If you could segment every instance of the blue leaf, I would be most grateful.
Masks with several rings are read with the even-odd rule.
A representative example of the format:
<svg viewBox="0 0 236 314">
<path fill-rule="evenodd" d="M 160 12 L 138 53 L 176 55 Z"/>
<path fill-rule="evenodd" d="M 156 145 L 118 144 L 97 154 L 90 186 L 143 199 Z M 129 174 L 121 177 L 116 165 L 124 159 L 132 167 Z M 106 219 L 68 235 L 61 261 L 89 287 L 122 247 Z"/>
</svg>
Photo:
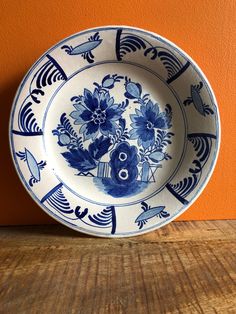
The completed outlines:
<svg viewBox="0 0 236 314">
<path fill-rule="evenodd" d="M 119 119 L 119 124 L 123 131 L 124 131 L 126 124 L 126 120 L 122 118 Z"/>
<path fill-rule="evenodd" d="M 94 142 L 90 144 L 88 149 L 90 154 L 94 159 L 98 160 L 104 155 L 108 152 L 108 150 L 111 145 L 111 143 L 110 138 L 104 138 L 104 136 L 100 136 L 102 137 L 97 138 Z"/>
<path fill-rule="evenodd" d="M 82 149 L 78 148 L 79 149 L 72 149 L 68 152 L 66 152 L 62 153 L 63 156 L 68 162 L 71 167 L 79 170 L 80 171 L 88 171 L 93 169 L 97 166 L 95 161 L 91 156 L 87 150 Z"/>
<path fill-rule="evenodd" d="M 163 152 L 159 151 L 156 151 L 152 153 L 149 155 L 149 157 L 151 160 L 152 161 L 156 163 L 157 163 L 163 160 L 165 156 Z"/>
</svg>

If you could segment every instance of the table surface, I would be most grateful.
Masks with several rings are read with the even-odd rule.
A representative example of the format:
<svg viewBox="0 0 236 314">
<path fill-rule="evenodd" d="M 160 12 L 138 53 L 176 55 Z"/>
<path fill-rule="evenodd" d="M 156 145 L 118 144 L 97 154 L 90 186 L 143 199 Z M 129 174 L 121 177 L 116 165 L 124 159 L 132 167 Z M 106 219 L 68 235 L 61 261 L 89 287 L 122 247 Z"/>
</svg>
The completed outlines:
<svg viewBox="0 0 236 314">
<path fill-rule="evenodd" d="M 78 233 L 63 226 L 57 225 L 17 227 L 0 227 L 0 313 L 47 313 L 77 313 L 87 314 L 96 313 L 133 313 L 137 314 L 158 313 L 236 313 L 236 221 L 226 221 L 174 222 L 152 233 L 132 238 L 108 239 L 96 238 Z"/>
</svg>

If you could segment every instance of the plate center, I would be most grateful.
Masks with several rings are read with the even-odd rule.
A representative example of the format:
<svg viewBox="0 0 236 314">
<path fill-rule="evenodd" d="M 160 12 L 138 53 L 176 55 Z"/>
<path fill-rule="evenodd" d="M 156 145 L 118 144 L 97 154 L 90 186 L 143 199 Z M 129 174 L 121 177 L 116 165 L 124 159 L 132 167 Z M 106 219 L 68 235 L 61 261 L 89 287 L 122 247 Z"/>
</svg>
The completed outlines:
<svg viewBox="0 0 236 314">
<path fill-rule="evenodd" d="M 129 205 L 148 198 L 161 190 L 174 174 L 180 165 L 184 152 L 186 129 L 182 108 L 176 96 L 166 82 L 153 73 L 141 67 L 129 64 L 119 63 L 104 63 L 106 64 L 95 65 L 75 74 L 56 91 L 49 104 L 44 119 L 44 144 L 49 164 L 54 170 L 57 177 L 71 192 L 88 201 L 99 204 Z"/>
</svg>

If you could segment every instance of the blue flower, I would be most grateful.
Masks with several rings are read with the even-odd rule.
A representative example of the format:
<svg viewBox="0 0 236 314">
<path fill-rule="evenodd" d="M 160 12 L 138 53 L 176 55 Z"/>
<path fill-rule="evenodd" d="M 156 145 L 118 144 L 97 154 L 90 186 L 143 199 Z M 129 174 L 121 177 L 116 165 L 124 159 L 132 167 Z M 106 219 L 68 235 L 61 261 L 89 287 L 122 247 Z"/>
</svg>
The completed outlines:
<svg viewBox="0 0 236 314">
<path fill-rule="evenodd" d="M 114 88 L 114 84 L 117 82 L 120 82 L 121 79 L 123 79 L 123 76 L 120 76 L 116 74 L 111 75 L 109 74 L 105 76 L 102 81 L 102 87 L 105 88 L 111 89 Z"/>
<path fill-rule="evenodd" d="M 74 120 L 75 118 L 74 124 L 81 125 L 79 133 L 83 133 L 84 140 L 95 139 L 99 133 L 99 132 L 106 136 L 108 136 L 115 133 L 118 126 L 116 123 L 120 118 L 123 112 L 123 111 L 118 104 L 114 104 L 114 99 L 110 96 L 109 92 L 105 92 L 99 93 L 96 88 L 93 93 L 86 89 L 84 89 L 84 95 L 80 97 L 80 103 L 74 104 L 75 110 L 70 115 Z"/>
<path fill-rule="evenodd" d="M 102 87 L 105 88 L 111 89 L 113 88 L 115 83 L 115 79 L 110 75 L 107 75 L 103 78 L 102 83 Z"/>
<path fill-rule="evenodd" d="M 167 129 L 171 127 L 171 119 L 172 113 L 171 108 L 168 104 L 168 106 L 164 113 L 159 111 L 159 107 L 156 103 L 155 105 L 150 99 L 147 104 L 140 107 L 140 110 L 137 109 L 135 110 L 136 114 L 131 114 L 130 117 L 132 122 L 131 125 L 132 129 L 130 131 L 130 139 L 138 139 L 138 145 L 140 146 L 142 145 L 144 149 L 148 148 L 150 146 L 154 145 L 155 141 L 155 129 Z"/>
<path fill-rule="evenodd" d="M 58 144 L 61 146 L 66 146 L 70 144 L 71 143 L 71 139 L 69 134 L 66 132 L 62 133 L 59 133 L 58 136 Z"/>
<path fill-rule="evenodd" d="M 136 146 L 130 146 L 128 142 L 123 142 L 118 145 L 117 146 L 115 150 L 111 153 L 110 165 L 111 169 L 111 177 L 113 181 L 114 182 L 122 185 L 126 185 L 131 183 L 135 181 L 137 179 L 138 173 L 138 169 L 137 167 L 139 160 Z"/>
<path fill-rule="evenodd" d="M 141 85 L 139 83 L 135 83 L 129 80 L 127 80 L 125 84 L 125 89 L 126 91 L 124 95 L 126 95 L 124 96 L 130 99 L 139 99 L 141 97 L 142 89 Z"/>
</svg>

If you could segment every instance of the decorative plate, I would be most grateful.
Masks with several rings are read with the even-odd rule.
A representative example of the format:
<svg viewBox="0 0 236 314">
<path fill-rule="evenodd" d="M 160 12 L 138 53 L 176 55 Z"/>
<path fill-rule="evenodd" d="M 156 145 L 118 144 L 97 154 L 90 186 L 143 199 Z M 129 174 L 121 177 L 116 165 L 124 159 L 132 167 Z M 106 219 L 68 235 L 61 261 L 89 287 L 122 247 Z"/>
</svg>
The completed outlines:
<svg viewBox="0 0 236 314">
<path fill-rule="evenodd" d="M 190 206 L 203 189 L 209 179 L 214 167 L 219 149 L 220 133 L 219 115 L 214 94 L 204 74 L 188 55 L 174 44 L 158 35 L 141 29 L 119 26 L 109 26 L 84 31 L 71 36 L 57 44 L 45 53 L 32 67 L 23 80 L 16 94 L 10 118 L 10 139 L 12 154 L 17 171 L 26 189 L 43 210 L 55 219 L 73 229 L 93 235 L 107 237 L 117 237 L 138 235 L 158 228 L 173 220 Z"/>
</svg>

